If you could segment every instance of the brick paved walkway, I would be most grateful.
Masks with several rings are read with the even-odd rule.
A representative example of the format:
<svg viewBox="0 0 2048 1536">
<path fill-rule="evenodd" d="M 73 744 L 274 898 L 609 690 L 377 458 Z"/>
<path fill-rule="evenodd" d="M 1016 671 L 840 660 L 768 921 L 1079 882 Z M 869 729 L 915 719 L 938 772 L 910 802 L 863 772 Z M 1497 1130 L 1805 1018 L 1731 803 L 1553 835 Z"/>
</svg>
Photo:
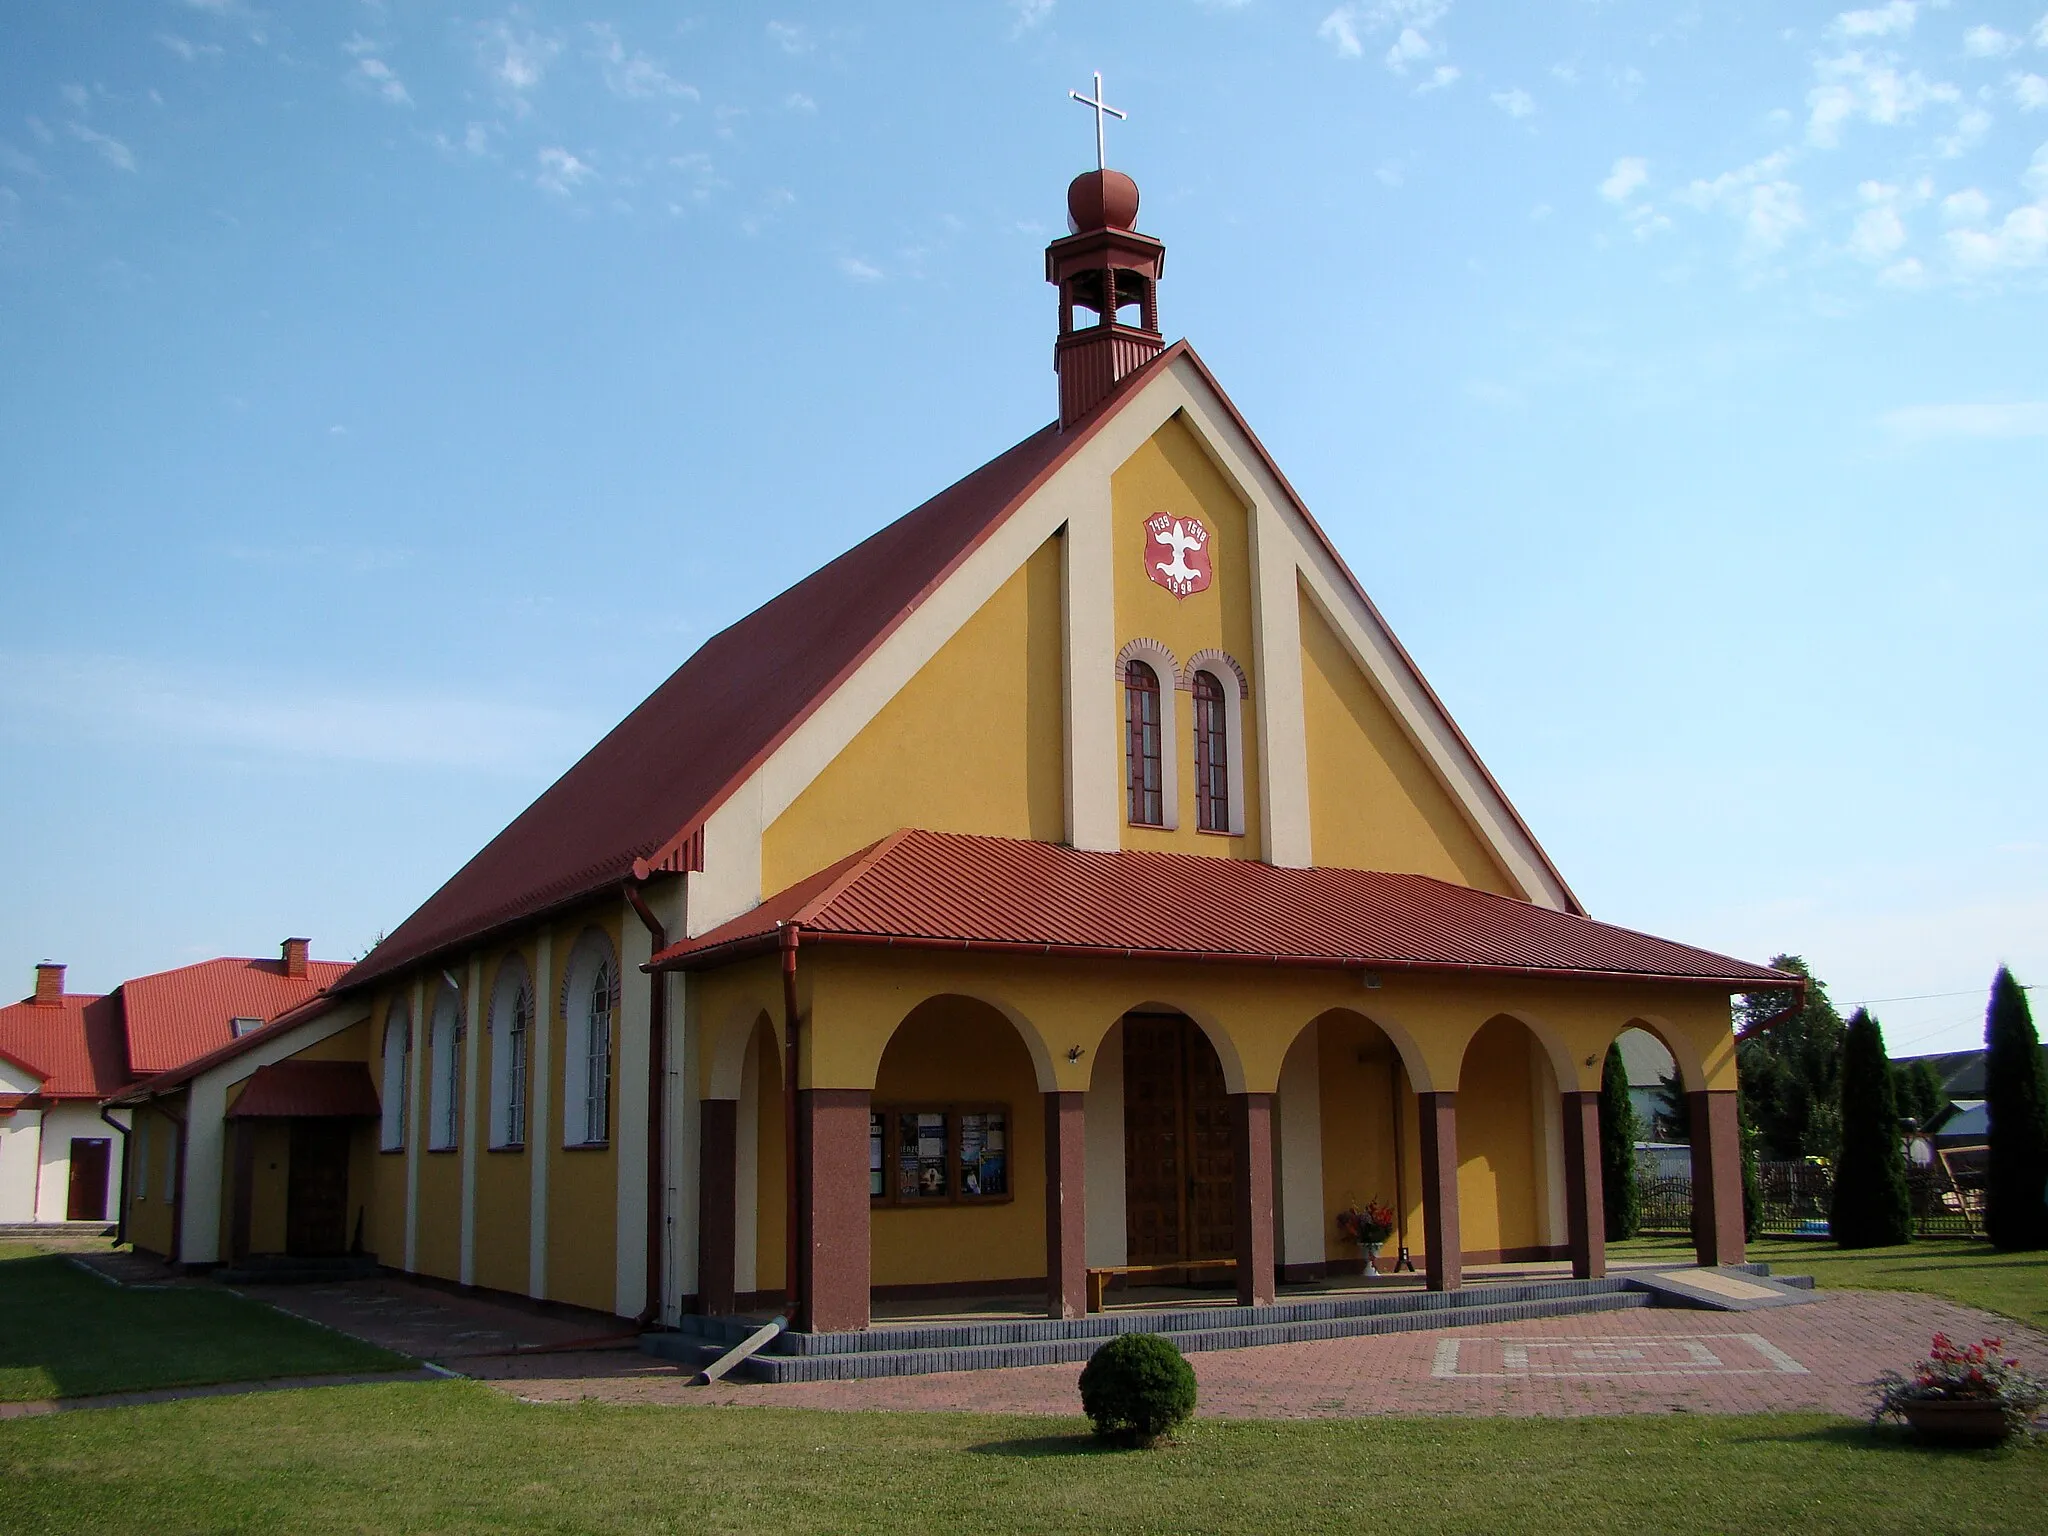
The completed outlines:
<svg viewBox="0 0 2048 1536">
<path fill-rule="evenodd" d="M 1936 1330 L 1972 1340 L 1997 1335 L 2032 1369 L 2048 1369 L 2048 1336 L 1985 1312 L 1918 1295 L 1839 1290 L 1805 1306 L 1738 1314 L 1662 1308 L 1192 1355 L 1205 1416 L 1287 1418 L 1412 1414 L 1554 1415 L 1819 1410 L 1859 1416 L 1868 1410 L 1867 1381 L 1923 1356 Z M 640 1355 L 548 1355 L 461 1363 L 463 1370 L 528 1400 L 747 1405 L 829 1409 L 1069 1414 L 1078 1412 L 1078 1364 L 853 1382 L 691 1387 L 674 1371 Z"/>
</svg>

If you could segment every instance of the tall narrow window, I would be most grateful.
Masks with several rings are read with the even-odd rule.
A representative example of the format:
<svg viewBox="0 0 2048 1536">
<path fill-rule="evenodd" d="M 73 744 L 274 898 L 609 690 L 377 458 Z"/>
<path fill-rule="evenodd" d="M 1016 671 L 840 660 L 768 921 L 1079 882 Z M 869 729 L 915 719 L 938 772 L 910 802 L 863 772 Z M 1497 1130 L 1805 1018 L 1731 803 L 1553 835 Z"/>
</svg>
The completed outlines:
<svg viewBox="0 0 2048 1536">
<path fill-rule="evenodd" d="M 1198 825 L 1203 831 L 1231 832 L 1226 705 L 1222 685 L 1211 672 L 1196 671 L 1192 680 Z"/>
<path fill-rule="evenodd" d="M 394 1006 L 389 1012 L 384 1036 L 381 1105 L 381 1145 L 384 1150 L 400 1150 L 406 1145 L 411 1043 L 409 1018 L 402 1007 Z"/>
<path fill-rule="evenodd" d="M 524 964 L 516 957 L 505 960 L 494 988 L 490 1021 L 490 1146 L 501 1150 L 523 1147 L 526 1138 L 528 1043 L 533 1016 L 533 993 Z"/>
<path fill-rule="evenodd" d="M 458 1142 L 458 1108 L 460 1077 L 459 1051 L 462 1035 L 460 997 L 451 989 L 444 989 L 438 996 L 430 1024 L 428 1149 L 437 1151 L 454 1149 Z"/>
<path fill-rule="evenodd" d="M 1125 676 L 1126 693 L 1129 821 L 1135 825 L 1160 826 L 1164 823 L 1160 684 L 1156 672 L 1145 661 L 1128 661 Z"/>
<path fill-rule="evenodd" d="M 597 966 L 589 995 L 586 1042 L 585 1109 L 585 1143 L 602 1143 L 608 1139 L 608 1105 L 611 1069 L 611 973 L 609 962 Z"/>
</svg>

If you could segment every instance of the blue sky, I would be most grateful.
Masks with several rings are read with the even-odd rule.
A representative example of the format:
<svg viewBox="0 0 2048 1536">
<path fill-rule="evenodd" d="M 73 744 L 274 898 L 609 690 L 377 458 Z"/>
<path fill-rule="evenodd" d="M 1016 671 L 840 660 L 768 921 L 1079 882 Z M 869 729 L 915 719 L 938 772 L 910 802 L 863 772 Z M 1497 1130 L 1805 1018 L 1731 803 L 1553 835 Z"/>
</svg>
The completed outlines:
<svg viewBox="0 0 2048 1536">
<path fill-rule="evenodd" d="M 707 636 L 1050 417 L 1054 307 L 1039 257 L 1093 148 L 1090 117 L 1065 97 L 1097 68 L 1130 122 L 1110 125 L 1110 157 L 1144 188 L 1143 226 L 1170 246 L 1161 317 L 1216 369 L 1595 915 L 1750 957 L 1803 951 L 1843 1000 L 1878 999 L 1896 1052 L 1970 1044 L 1993 966 L 2048 979 L 2048 616 L 2040 574 L 2048 560 L 2048 19 L 2041 0 L 1839 6 L 1327 0 L 475 7 L 145 0 L 16 8 L 0 63 L 0 499 L 8 594 L 0 609 L 0 977 L 57 957 L 82 987 L 299 933 L 347 958 L 399 919 Z"/>
</svg>

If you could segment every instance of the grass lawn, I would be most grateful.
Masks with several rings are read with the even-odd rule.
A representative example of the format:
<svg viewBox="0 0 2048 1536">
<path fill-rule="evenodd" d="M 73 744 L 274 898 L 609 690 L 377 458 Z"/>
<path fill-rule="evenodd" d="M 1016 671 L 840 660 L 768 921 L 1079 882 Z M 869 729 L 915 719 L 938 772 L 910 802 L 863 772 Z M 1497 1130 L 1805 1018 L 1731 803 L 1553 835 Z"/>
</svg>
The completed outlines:
<svg viewBox="0 0 2048 1536">
<path fill-rule="evenodd" d="M 220 1290 L 187 1286 L 154 1291 L 123 1289 L 83 1271 L 67 1259 L 23 1244 L 0 1245 L 0 1402 L 287 1376 L 404 1369 L 413 1362 Z"/>
<path fill-rule="evenodd" d="M 814 1533 L 1325 1531 L 1667 1532 L 1796 1529 L 1806 1532 L 2037 1531 L 2048 1500 L 2048 1448 L 1939 1453 L 1822 1416 L 1383 1420 L 1267 1422 L 1198 1421 L 1182 1443 L 1151 1453 L 1100 1451 L 1077 1419 L 523 1404 L 479 1384 L 435 1383 L 332 1388 L 0 1422 L 0 1474 L 13 1531 L 86 1532 L 144 1520 L 154 1536 L 187 1531 L 536 1530 Z"/>
<path fill-rule="evenodd" d="M 1820 1239 L 1762 1238 L 1747 1245 L 1748 1257 L 1788 1274 L 1811 1274 L 1820 1286 L 1925 1293 L 1995 1312 L 2048 1329 L 2048 1252 L 2005 1253 L 1984 1242 L 1958 1239 L 1929 1239 L 1900 1246 L 1846 1251 Z M 1608 1246 L 1610 1257 L 1617 1261 L 1670 1258 L 1690 1261 L 1692 1246 L 1680 1237 L 1645 1237 Z"/>
</svg>

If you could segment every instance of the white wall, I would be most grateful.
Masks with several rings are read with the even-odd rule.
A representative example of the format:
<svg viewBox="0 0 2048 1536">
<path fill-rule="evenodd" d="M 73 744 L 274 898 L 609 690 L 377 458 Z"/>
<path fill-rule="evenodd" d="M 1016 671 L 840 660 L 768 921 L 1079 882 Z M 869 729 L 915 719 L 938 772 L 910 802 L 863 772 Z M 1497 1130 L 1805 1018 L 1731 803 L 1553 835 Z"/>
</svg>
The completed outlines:
<svg viewBox="0 0 2048 1536">
<path fill-rule="evenodd" d="M 1084 1104 L 1086 1188 L 1086 1264 L 1092 1267 L 1112 1267 L 1126 1264 L 1128 1251 L 1125 1198 L 1123 1038 L 1121 1021 L 1103 1037 Z"/>
<path fill-rule="evenodd" d="M 106 1218 L 111 1224 L 119 1208 L 122 1140 L 99 1116 L 96 1103 L 60 1103 L 43 1112 L 40 1165 L 35 1220 L 42 1222 L 63 1222 L 68 1208 L 71 1139 L 76 1138 L 104 1139 L 110 1142 Z"/>
<path fill-rule="evenodd" d="M 1319 1264 L 1327 1258 L 1324 1225 L 1320 1108 L 1319 1027 L 1312 1023 L 1299 1035 L 1284 1061 L 1274 1113 L 1275 1136 L 1280 1178 L 1276 1213 L 1281 1264 Z"/>
<path fill-rule="evenodd" d="M 25 1223 L 35 1221 L 42 1111 L 22 1108 L 0 1122 L 0 1223 Z"/>
</svg>

